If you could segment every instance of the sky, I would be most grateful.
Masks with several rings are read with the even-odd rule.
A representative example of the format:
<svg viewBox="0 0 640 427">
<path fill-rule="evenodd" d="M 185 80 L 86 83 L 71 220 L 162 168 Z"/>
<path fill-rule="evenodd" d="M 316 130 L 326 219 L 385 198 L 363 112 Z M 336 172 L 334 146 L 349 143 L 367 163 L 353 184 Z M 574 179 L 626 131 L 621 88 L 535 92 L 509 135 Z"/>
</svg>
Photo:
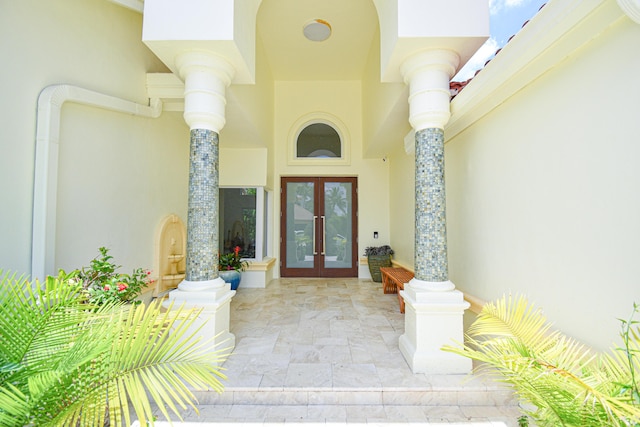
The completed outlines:
<svg viewBox="0 0 640 427">
<path fill-rule="evenodd" d="M 459 72 L 452 80 L 455 81 L 464 81 L 474 76 L 476 70 L 481 69 L 487 60 L 493 57 L 496 51 L 505 45 L 510 37 L 515 34 L 521 29 L 523 24 L 534 16 L 543 4 L 549 0 L 489 0 L 490 16 L 490 37 L 485 43 Z"/>
</svg>

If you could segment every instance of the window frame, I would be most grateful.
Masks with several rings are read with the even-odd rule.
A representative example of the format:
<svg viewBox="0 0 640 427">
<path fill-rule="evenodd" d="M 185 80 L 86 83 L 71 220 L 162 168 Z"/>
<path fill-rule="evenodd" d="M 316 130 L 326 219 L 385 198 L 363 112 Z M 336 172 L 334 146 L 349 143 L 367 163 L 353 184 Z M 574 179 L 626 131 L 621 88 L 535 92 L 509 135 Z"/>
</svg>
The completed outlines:
<svg viewBox="0 0 640 427">
<path fill-rule="evenodd" d="M 255 209 L 256 213 L 255 224 L 255 258 L 242 258 L 243 260 L 261 262 L 268 256 L 266 252 L 269 247 L 268 242 L 269 237 L 265 230 L 268 219 L 267 217 L 268 213 L 267 209 L 268 197 L 266 189 L 262 186 L 255 186 L 248 185 L 244 186 L 220 186 L 219 191 L 226 189 L 241 189 L 252 188 L 256 189 L 256 204 Z M 220 229 L 221 221 L 219 217 L 219 247 L 224 244 L 224 229 Z"/>
<path fill-rule="evenodd" d="M 290 129 L 288 141 L 289 148 L 288 165 L 350 165 L 350 138 L 346 126 L 335 116 L 322 112 L 314 112 L 301 117 L 294 123 Z M 340 140 L 341 146 L 341 157 L 297 157 L 297 148 L 298 138 L 302 131 L 312 124 L 324 124 L 329 126 L 335 130 Z"/>
</svg>

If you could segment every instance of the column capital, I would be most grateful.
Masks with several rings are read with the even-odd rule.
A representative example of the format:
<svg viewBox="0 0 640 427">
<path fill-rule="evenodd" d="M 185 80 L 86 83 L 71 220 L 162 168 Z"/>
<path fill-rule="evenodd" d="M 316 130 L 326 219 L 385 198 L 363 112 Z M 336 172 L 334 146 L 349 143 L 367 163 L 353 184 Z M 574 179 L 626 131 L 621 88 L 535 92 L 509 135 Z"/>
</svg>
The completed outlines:
<svg viewBox="0 0 640 427">
<path fill-rule="evenodd" d="M 409 84 L 411 79 L 417 74 L 415 73 L 433 70 L 437 70 L 447 75 L 447 86 L 450 78 L 454 75 L 457 68 L 460 63 L 460 57 L 455 51 L 447 49 L 430 49 L 415 53 L 404 60 L 401 66 L 401 70 L 405 83 Z"/>
<path fill-rule="evenodd" d="M 226 101 L 226 89 L 230 84 L 235 73 L 233 65 L 225 59 L 212 52 L 197 50 L 182 52 L 176 58 L 175 62 L 181 78 L 185 81 L 185 90 L 184 95 L 185 99 L 184 118 L 191 129 L 205 129 L 214 131 L 219 133 L 226 123 L 225 113 Z"/>
<path fill-rule="evenodd" d="M 639 24 L 640 24 L 640 0 L 617 0 L 617 4 L 630 19 Z"/>
<path fill-rule="evenodd" d="M 446 49 L 431 49 L 418 52 L 405 59 L 401 66 L 401 71 L 405 83 L 409 85 L 410 123 L 416 131 L 428 128 L 438 128 L 443 129 L 450 117 L 450 110 L 449 106 L 450 98 L 449 81 L 455 73 L 460 62 L 460 57 L 455 51 Z"/>
<path fill-rule="evenodd" d="M 185 79 L 188 74 L 195 72 L 204 72 L 211 73 L 221 80 L 226 86 L 230 85 L 235 73 L 235 69 L 229 61 L 221 56 L 205 50 L 190 50 L 177 55 L 175 62 L 180 74 L 181 78 Z"/>
</svg>

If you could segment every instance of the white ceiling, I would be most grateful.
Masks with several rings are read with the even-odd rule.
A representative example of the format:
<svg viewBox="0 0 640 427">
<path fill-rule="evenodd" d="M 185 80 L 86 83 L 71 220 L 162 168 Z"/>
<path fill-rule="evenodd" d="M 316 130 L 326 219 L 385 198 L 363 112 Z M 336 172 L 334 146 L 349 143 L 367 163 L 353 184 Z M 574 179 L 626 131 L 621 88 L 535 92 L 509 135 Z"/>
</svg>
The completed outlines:
<svg viewBox="0 0 640 427">
<path fill-rule="evenodd" d="M 373 0 L 262 0 L 256 18 L 256 61 L 264 61 L 255 65 L 257 69 L 267 66 L 274 80 L 290 81 L 362 80 L 366 73 L 365 69 L 373 47 L 379 49 L 378 15 Z M 263 147 L 268 145 L 268 139 L 265 135 L 264 128 L 256 117 L 260 110 L 254 106 L 256 97 L 260 97 L 260 89 L 251 85 L 234 85 L 227 91 L 226 124 L 221 133 L 221 145 L 231 144 L 235 147 Z M 386 116 L 384 127 L 386 133 L 380 139 L 388 142 L 390 133 L 395 135 L 397 130 L 406 134 L 408 111 L 405 92 L 398 92 L 403 101 L 392 108 Z M 327 21 L 332 26 L 332 34 L 325 42 L 314 42 L 305 38 L 303 32 L 304 25 L 316 19 Z M 375 152 L 384 151 L 384 146 Z M 375 64 L 376 72 L 380 64 Z"/>
<path fill-rule="evenodd" d="M 378 37 L 378 19 L 373 0 L 263 0 L 258 12 L 256 24 L 257 49 L 262 49 L 264 56 L 258 54 L 257 61 L 266 59 L 273 79 L 290 81 L 361 80 L 365 71 L 365 67 L 373 45 L 379 46 L 374 37 Z M 266 146 L 267 142 L 262 132 L 253 121 L 253 114 L 245 109 L 249 97 L 255 97 L 254 88 L 236 84 L 227 91 L 227 123 L 221 134 L 221 146 L 225 145 L 227 141 L 234 141 L 234 147 L 257 147 Z M 332 30 L 331 36 L 324 42 L 314 42 L 304 38 L 303 31 L 305 24 L 316 19 L 321 19 L 330 23 Z M 406 126 L 406 113 L 403 114 L 400 126 Z"/>
<path fill-rule="evenodd" d="M 358 80 L 362 78 L 364 68 L 378 24 L 377 14 L 372 0 L 263 0 L 257 16 L 257 38 L 263 44 L 274 79 L 279 80 Z M 303 26 L 314 19 L 321 19 L 329 22 L 332 28 L 332 34 L 326 41 L 320 42 L 308 41 L 303 34 Z"/>
</svg>

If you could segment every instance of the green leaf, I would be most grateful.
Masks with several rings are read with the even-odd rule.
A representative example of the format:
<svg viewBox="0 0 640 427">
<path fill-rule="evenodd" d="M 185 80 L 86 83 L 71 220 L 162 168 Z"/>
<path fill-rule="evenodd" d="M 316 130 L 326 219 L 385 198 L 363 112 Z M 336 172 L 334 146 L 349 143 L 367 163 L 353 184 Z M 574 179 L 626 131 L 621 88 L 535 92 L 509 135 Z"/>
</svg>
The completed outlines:
<svg viewBox="0 0 640 427">
<path fill-rule="evenodd" d="M 153 400 L 166 418 L 173 414 L 179 417 L 179 410 L 188 406 L 195 407 L 193 390 L 222 389 L 219 366 L 227 355 L 222 351 L 211 351 L 212 342 L 198 342 L 192 332 L 193 324 L 199 311 L 180 308 L 165 310 L 160 303 L 135 305 L 109 304 L 98 307 L 87 303 L 82 291 L 82 286 L 69 275 L 61 274 L 60 278 L 50 277 L 43 283 L 32 284 L 20 278 L 0 272 L 0 328 L 3 332 L 0 341 L 0 425 L 103 425 L 108 410 L 111 426 L 130 425 L 133 412 L 138 419 L 153 422 L 151 406 Z"/>
<path fill-rule="evenodd" d="M 614 426 L 631 425 L 640 422 L 640 411 L 634 374 L 638 367 L 637 352 L 640 348 L 637 332 L 628 329 L 622 332 L 627 346 L 609 354 L 597 355 L 581 344 L 553 330 L 540 311 L 523 298 L 505 297 L 493 303 L 487 303 L 467 332 L 465 342 L 461 347 L 446 346 L 442 349 L 482 362 L 480 372 L 499 373 L 504 381 L 513 387 L 519 398 L 533 405 L 533 409 L 526 413 L 540 426 Z M 623 327 L 628 327 L 633 320 L 622 321 Z"/>
</svg>

